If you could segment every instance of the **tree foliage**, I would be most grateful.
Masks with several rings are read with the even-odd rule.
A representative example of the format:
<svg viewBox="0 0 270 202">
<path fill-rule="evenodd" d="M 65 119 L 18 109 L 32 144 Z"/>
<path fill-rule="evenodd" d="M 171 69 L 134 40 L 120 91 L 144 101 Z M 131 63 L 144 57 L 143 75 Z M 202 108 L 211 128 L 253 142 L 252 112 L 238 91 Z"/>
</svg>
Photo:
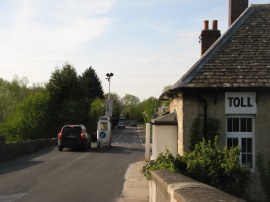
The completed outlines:
<svg viewBox="0 0 270 202">
<path fill-rule="evenodd" d="M 140 113 L 139 108 L 140 99 L 139 98 L 135 96 L 130 94 L 126 94 L 122 99 L 123 109 L 123 114 L 126 118 L 136 120 L 138 119 L 138 114 Z"/>
<path fill-rule="evenodd" d="M 29 139 L 46 138 L 56 136 L 59 131 L 64 124 L 84 124 L 87 128 L 89 132 L 95 131 L 99 117 L 105 115 L 105 103 L 104 94 L 100 80 L 95 71 L 91 66 L 84 71 L 81 75 L 78 75 L 75 67 L 67 63 L 60 68 L 56 68 L 52 73 L 48 82 L 44 84 L 35 84 L 31 87 L 27 87 L 28 83 L 28 79 L 24 77 L 23 78 L 15 77 L 11 82 L 0 79 L 0 134 L 6 136 L 7 141 L 21 141 Z M 113 102 L 113 110 L 111 120 L 114 127 L 120 117 L 120 113 L 128 118 L 140 121 L 150 121 L 154 113 L 154 107 L 157 100 L 152 97 L 142 102 L 138 97 L 127 93 L 122 99 L 116 94 L 111 94 L 111 99 Z"/>
<path fill-rule="evenodd" d="M 82 76 L 79 76 L 79 80 L 81 88 L 82 88 L 83 94 L 87 99 L 92 100 L 96 98 L 100 98 L 101 100 L 104 96 L 104 93 L 102 88 L 100 80 L 97 75 L 94 69 L 91 66 L 87 69 L 86 69 Z"/>
<path fill-rule="evenodd" d="M 91 103 L 89 107 L 89 111 L 88 112 L 90 128 L 93 130 L 91 131 L 96 131 L 97 129 L 97 123 L 100 117 L 105 115 L 105 103 L 103 99 L 97 98 L 91 102 Z"/>
<path fill-rule="evenodd" d="M 49 117 L 51 113 L 50 106 L 50 100 L 48 93 L 44 91 L 33 93 L 23 99 L 18 105 L 12 114 L 10 114 L 6 121 L 2 123 L 0 129 L 2 134 L 4 134 L 8 142 L 10 142 L 26 140 L 30 139 L 30 140 L 47 137 L 52 137 L 53 135 L 49 132 L 50 130 Z"/>
<path fill-rule="evenodd" d="M 172 85 L 168 85 L 164 87 L 162 91 L 163 92 L 169 91 L 172 87 Z"/>
<path fill-rule="evenodd" d="M 1 99 L 0 106 L 0 123 L 4 121 L 8 116 L 8 114 L 12 114 L 16 107 L 18 103 L 28 95 L 30 91 L 27 87 L 28 80 L 25 77 L 21 78 L 15 76 L 11 82 L 6 81 L 2 79 L 0 79 L 0 101 Z"/>
<path fill-rule="evenodd" d="M 57 69 L 53 72 L 48 84 L 47 83 L 46 87 L 52 99 L 53 106 L 54 122 L 55 133 L 62 125 L 74 123 L 79 124 L 83 124 L 91 131 L 95 130 L 95 125 L 89 121 L 93 121 L 89 115 L 89 107 L 92 101 L 96 98 L 102 98 L 104 97 L 102 88 L 101 83 L 94 69 L 91 67 L 87 69 L 83 72 L 81 76 L 78 76 L 76 70 L 73 66 L 69 64 L 65 64 L 62 69 Z"/>
<path fill-rule="evenodd" d="M 129 106 L 135 106 L 139 104 L 140 103 L 140 99 L 139 98 L 135 96 L 130 94 L 126 94 L 122 99 L 122 102 L 124 107 Z"/>
<path fill-rule="evenodd" d="M 64 102 L 64 101 L 71 100 L 79 99 L 81 94 L 81 90 L 80 88 L 79 81 L 75 68 L 69 64 L 65 64 L 62 69 L 58 69 L 58 68 L 53 72 L 48 83 L 47 82 L 46 88 L 51 96 L 53 100 L 56 104 L 60 104 Z"/>
<path fill-rule="evenodd" d="M 112 122 L 113 127 L 117 124 L 118 120 L 120 117 L 120 115 L 123 109 L 122 103 L 120 98 L 118 94 L 112 93 L 110 95 L 110 99 L 112 100 L 113 110 L 111 120 L 111 124 Z M 108 96 L 107 94 L 106 96 Z"/>
<path fill-rule="evenodd" d="M 17 78 L 10 82 L 0 79 L 0 98 L 3 98 L 3 102 L 0 105 L 0 134 L 5 135 L 7 140 L 11 142 L 16 141 L 21 141 L 31 139 L 55 137 L 56 135 L 64 124 L 85 124 L 90 131 L 95 130 L 96 120 L 94 124 L 89 122 L 93 120 L 91 118 L 91 113 L 97 113 L 93 110 L 91 111 L 91 103 L 96 98 L 103 98 L 103 92 L 100 80 L 98 78 L 95 72 L 90 66 L 81 76 L 77 74 L 76 70 L 71 64 L 65 64 L 61 69 L 57 68 L 52 74 L 48 83 L 44 86 L 35 86 L 31 88 L 27 88 L 27 78 L 19 79 Z"/>
<path fill-rule="evenodd" d="M 143 118 L 145 123 L 150 122 L 152 118 L 153 118 L 155 113 L 155 108 L 156 110 L 158 100 L 156 98 L 152 97 L 151 97 L 147 99 L 142 102 L 141 105 Z"/>
</svg>

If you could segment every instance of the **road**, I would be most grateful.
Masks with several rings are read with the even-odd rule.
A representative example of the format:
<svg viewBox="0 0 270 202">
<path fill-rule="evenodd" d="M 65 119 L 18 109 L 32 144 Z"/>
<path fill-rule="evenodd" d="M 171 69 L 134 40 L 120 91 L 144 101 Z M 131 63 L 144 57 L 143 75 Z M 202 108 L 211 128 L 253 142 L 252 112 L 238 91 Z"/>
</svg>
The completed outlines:
<svg viewBox="0 0 270 202">
<path fill-rule="evenodd" d="M 136 127 L 122 129 L 114 129 L 112 138 L 113 144 L 112 149 L 104 148 L 101 150 L 96 148 L 96 143 L 92 143 L 92 149 L 86 152 L 80 151 L 73 151 L 65 148 L 63 152 L 59 152 L 56 147 L 46 148 L 37 153 L 20 158 L 6 163 L 0 164 L 0 202 L 9 202 L 13 201 L 20 202 L 59 202 L 63 201 L 68 202 L 82 202 L 86 201 L 95 202 L 110 202 L 115 201 L 120 197 L 124 181 L 124 176 L 129 164 L 135 162 L 140 161 L 144 159 L 144 149 L 143 142 L 144 132 Z"/>
</svg>

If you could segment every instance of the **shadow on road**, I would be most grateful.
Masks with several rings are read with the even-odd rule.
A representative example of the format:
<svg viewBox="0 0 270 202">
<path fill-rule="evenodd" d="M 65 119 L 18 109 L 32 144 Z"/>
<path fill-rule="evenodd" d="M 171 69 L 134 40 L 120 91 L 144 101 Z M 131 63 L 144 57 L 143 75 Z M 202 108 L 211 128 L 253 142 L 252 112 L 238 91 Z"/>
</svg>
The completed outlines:
<svg viewBox="0 0 270 202">
<path fill-rule="evenodd" d="M 111 148 L 107 147 L 102 148 L 92 147 L 89 151 L 89 152 L 98 153 L 107 153 L 124 154 L 130 154 L 135 151 L 140 152 L 144 152 L 145 150 L 145 148 L 143 146 L 139 145 L 126 145 L 128 144 L 123 145 L 117 144 L 118 145 L 113 144 Z"/>
<path fill-rule="evenodd" d="M 54 149 L 55 148 L 54 146 L 50 146 L 42 149 L 39 151 L 35 153 L 17 158 L 13 160 L 6 162 L 0 164 L 0 175 L 1 175 L 12 172 L 27 168 L 44 162 L 44 161 L 31 160 L 46 153 L 48 153 Z"/>
</svg>

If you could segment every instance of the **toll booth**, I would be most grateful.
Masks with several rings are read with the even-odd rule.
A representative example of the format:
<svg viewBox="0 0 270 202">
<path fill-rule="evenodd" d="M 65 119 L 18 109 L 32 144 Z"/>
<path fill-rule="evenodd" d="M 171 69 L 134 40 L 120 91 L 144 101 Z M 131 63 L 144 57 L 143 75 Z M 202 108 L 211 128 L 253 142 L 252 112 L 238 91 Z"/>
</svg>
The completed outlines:
<svg viewBox="0 0 270 202">
<path fill-rule="evenodd" d="M 109 147 L 111 146 L 111 125 L 110 118 L 106 116 L 103 116 L 99 118 L 97 129 L 97 146 L 98 148 Z"/>
</svg>

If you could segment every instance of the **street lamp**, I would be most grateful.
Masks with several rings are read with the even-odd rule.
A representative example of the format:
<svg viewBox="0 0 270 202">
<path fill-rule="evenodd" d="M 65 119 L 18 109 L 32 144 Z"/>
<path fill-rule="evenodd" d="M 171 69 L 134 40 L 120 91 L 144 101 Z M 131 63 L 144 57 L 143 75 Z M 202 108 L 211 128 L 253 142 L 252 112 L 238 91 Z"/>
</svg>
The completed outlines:
<svg viewBox="0 0 270 202">
<path fill-rule="evenodd" d="M 113 75 L 113 73 L 107 73 L 106 76 L 107 76 L 106 78 L 109 82 L 109 89 L 108 98 L 106 102 L 106 116 L 108 117 L 112 116 L 112 101 L 110 99 L 110 80 Z"/>
<path fill-rule="evenodd" d="M 106 75 L 107 77 L 106 78 L 109 82 L 109 89 L 108 100 L 110 100 L 110 81 L 111 77 L 115 74 L 111 73 L 107 73 Z"/>
</svg>

